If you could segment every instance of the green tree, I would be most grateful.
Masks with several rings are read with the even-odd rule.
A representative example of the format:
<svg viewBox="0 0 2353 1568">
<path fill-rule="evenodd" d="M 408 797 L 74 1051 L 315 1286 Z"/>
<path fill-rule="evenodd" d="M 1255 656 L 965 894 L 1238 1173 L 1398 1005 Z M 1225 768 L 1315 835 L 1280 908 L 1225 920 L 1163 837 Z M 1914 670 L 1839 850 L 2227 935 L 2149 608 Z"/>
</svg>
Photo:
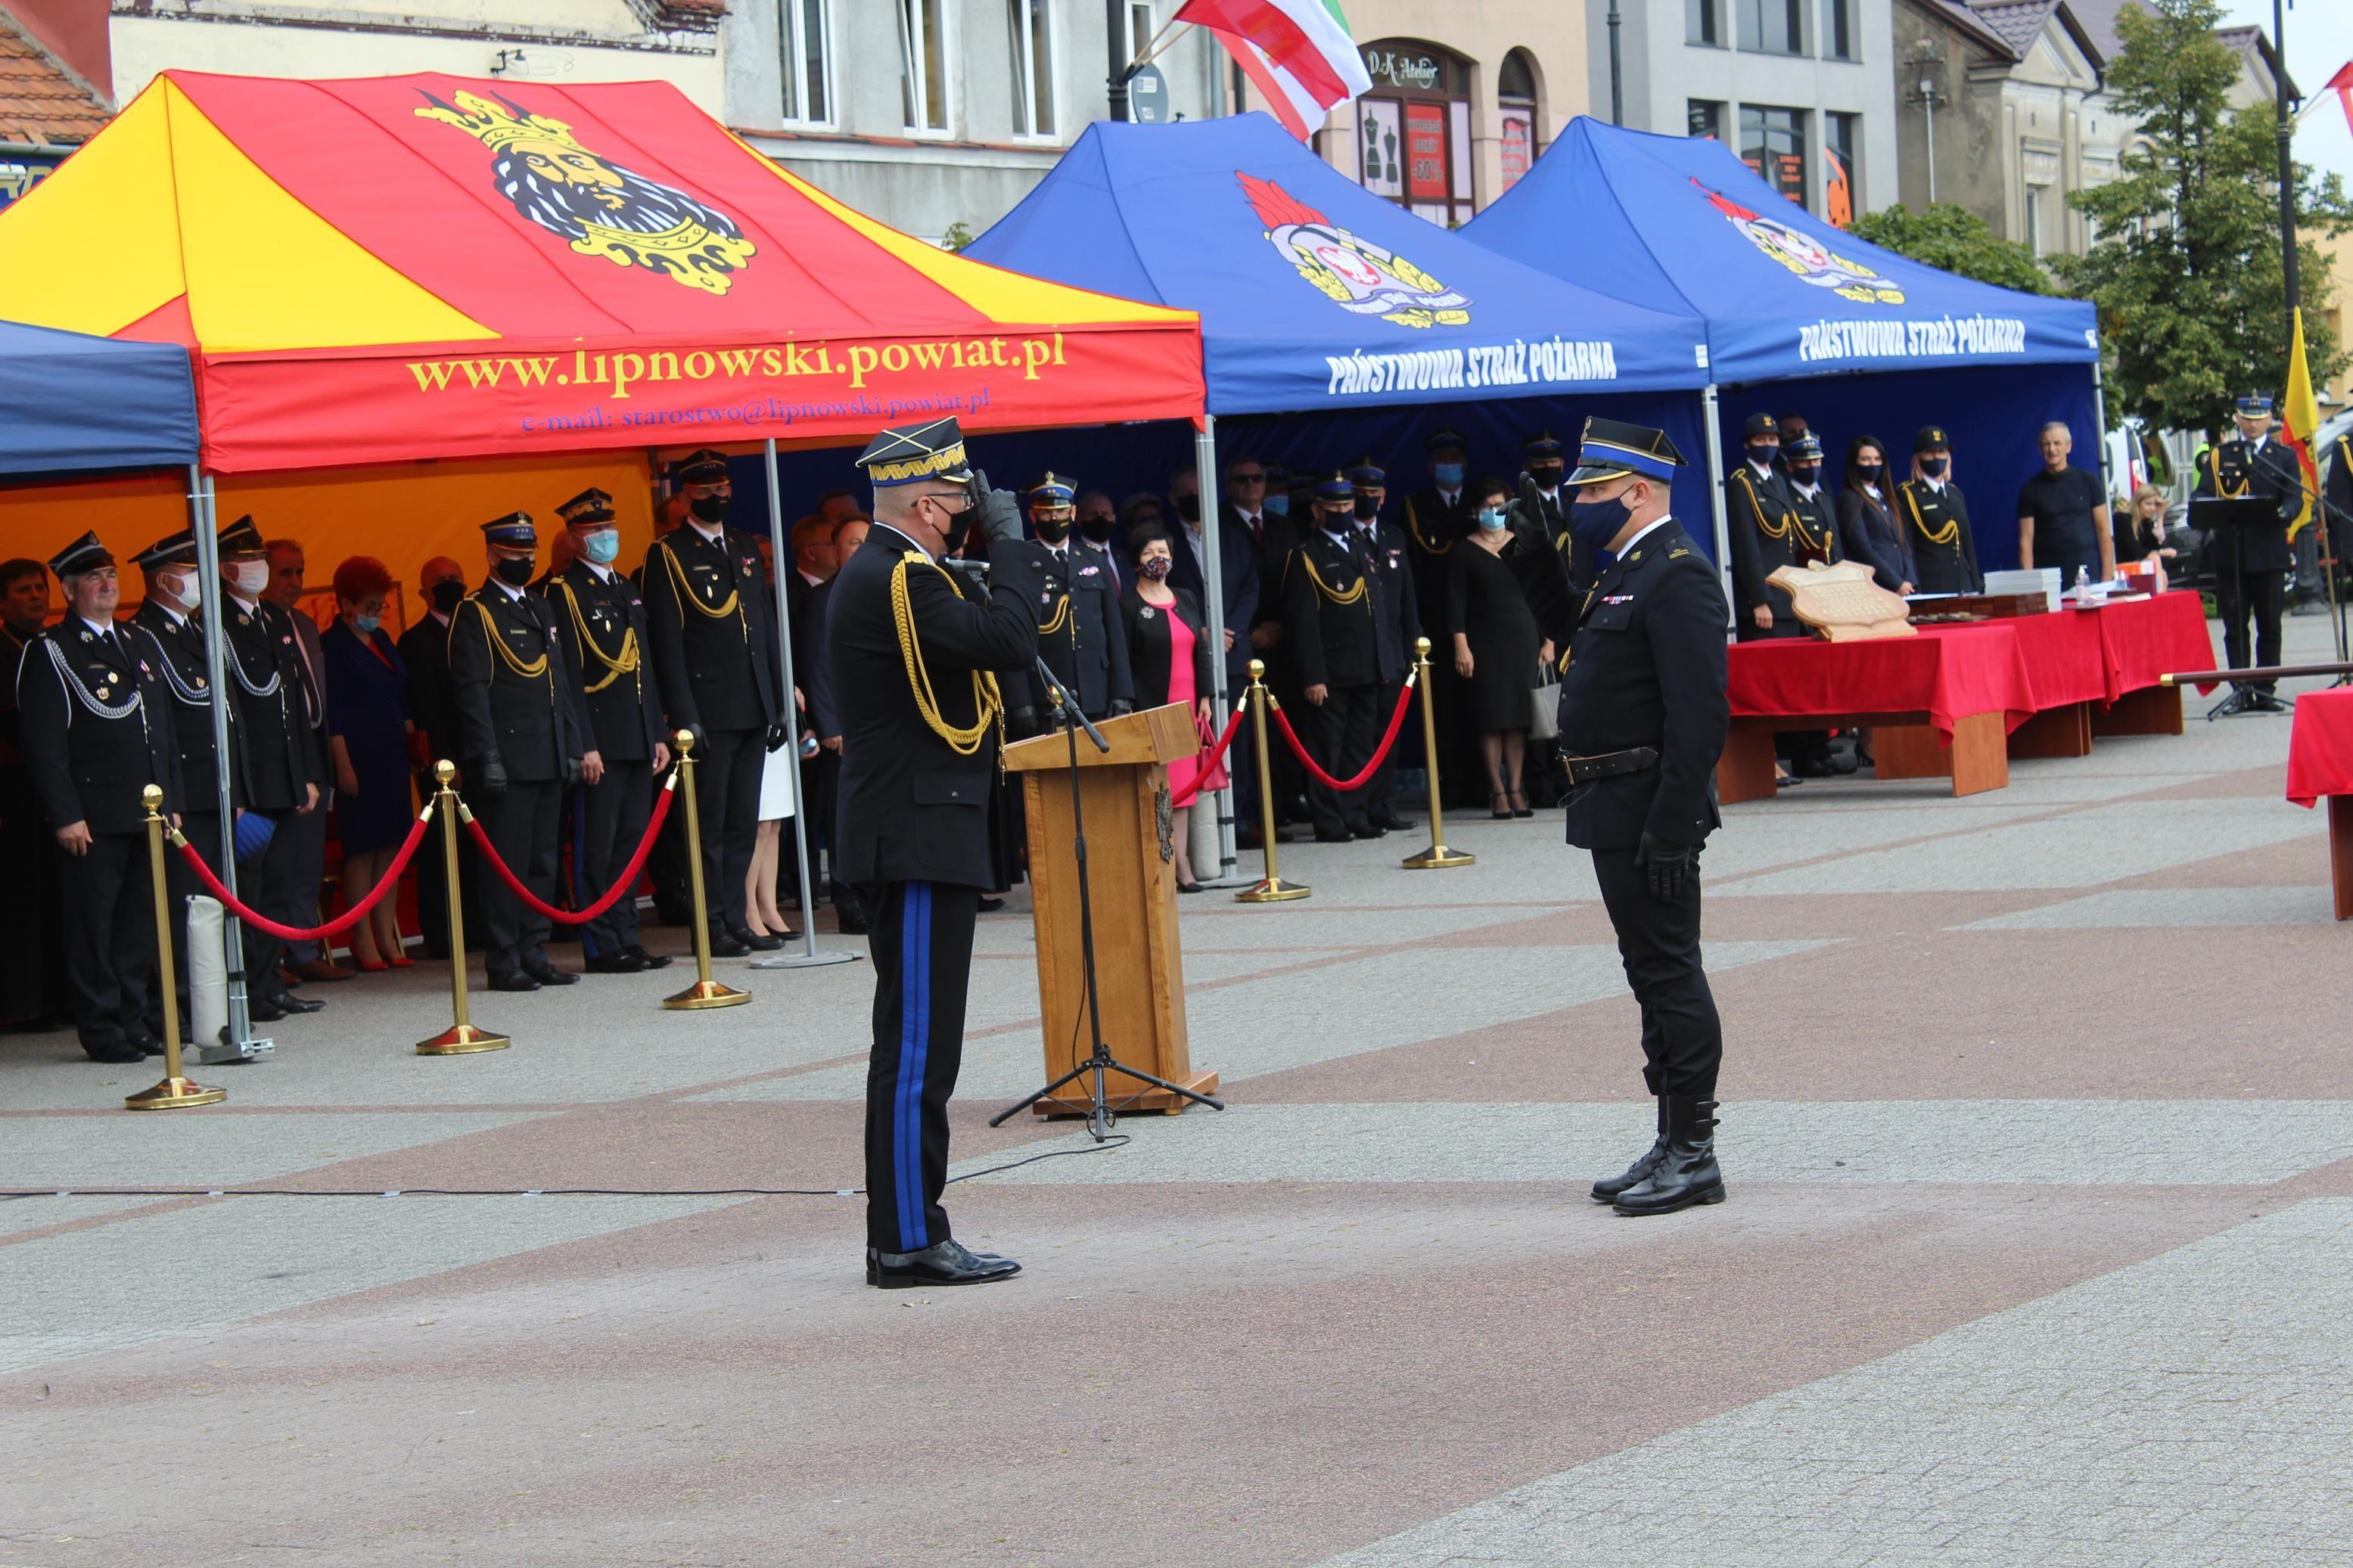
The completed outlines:
<svg viewBox="0 0 2353 1568">
<path fill-rule="evenodd" d="M 1997 238 L 1983 219 L 1965 207 L 1950 203 L 1932 203 L 1917 213 L 1901 205 L 1857 217 L 1849 231 L 1855 236 L 1910 258 L 1977 280 L 2015 289 L 2045 294 L 2052 291 L 2052 280 L 2028 245 Z"/>
<path fill-rule="evenodd" d="M 2241 70 L 2238 58 L 2212 36 L 2221 16 L 2216 0 L 2152 0 L 2120 11 L 2115 24 L 2125 47 L 2110 63 L 2105 79 L 2116 110 L 2139 125 L 2116 181 L 2072 195 L 2099 237 L 2085 257 L 2053 258 L 2061 280 L 2098 305 L 2110 373 L 2110 416 L 2137 414 L 2158 427 L 2214 430 L 2225 424 L 2233 395 L 2247 390 L 2280 391 L 2285 380 L 2289 346 L 2279 230 L 2275 123 L 2269 105 L 2234 113 L 2228 98 Z M 2329 273 L 2308 237 L 2339 231 L 2352 215 L 2339 180 L 2296 166 L 2301 282 L 2307 348 L 2316 384 L 2332 373 L 2339 356 L 2326 322 Z"/>
</svg>

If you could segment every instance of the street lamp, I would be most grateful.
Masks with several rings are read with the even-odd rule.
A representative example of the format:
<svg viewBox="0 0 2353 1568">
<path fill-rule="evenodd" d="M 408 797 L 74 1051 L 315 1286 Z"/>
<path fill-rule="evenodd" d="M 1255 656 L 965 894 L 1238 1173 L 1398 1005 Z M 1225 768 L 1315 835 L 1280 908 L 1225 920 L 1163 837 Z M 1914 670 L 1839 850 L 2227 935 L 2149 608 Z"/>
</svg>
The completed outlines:
<svg viewBox="0 0 2353 1568">
<path fill-rule="evenodd" d="M 1949 100 L 1938 87 L 1937 71 L 1945 62 L 1932 40 L 1923 40 L 1912 63 L 1918 70 L 1916 84 L 1906 95 L 1906 102 L 1920 104 L 1926 112 L 1928 200 L 1933 205 L 1936 199 L 1936 162 L 1934 132 L 1935 110 L 1938 104 Z"/>
</svg>

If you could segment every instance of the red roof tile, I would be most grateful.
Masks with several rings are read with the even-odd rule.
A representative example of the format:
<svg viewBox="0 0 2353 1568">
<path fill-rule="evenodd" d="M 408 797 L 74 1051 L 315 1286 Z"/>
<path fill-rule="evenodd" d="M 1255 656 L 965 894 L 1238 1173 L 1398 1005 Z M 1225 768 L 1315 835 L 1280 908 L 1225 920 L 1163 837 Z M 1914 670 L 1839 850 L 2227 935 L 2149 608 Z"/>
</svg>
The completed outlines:
<svg viewBox="0 0 2353 1568">
<path fill-rule="evenodd" d="M 112 118 L 111 112 L 96 96 L 52 61 L 48 56 L 0 16 L 0 141 L 75 145 L 89 140 Z"/>
</svg>

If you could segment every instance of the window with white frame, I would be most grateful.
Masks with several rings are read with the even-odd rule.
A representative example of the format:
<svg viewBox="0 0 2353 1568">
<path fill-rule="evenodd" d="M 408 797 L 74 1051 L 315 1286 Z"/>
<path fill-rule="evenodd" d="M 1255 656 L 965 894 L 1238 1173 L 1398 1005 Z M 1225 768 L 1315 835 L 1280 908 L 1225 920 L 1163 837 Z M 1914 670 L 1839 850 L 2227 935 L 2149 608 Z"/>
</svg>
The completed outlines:
<svg viewBox="0 0 2353 1568">
<path fill-rule="evenodd" d="M 1129 0 L 1124 9 L 1126 34 L 1124 43 L 1124 58 L 1131 62 L 1155 37 L 1157 26 L 1155 0 Z"/>
<path fill-rule="evenodd" d="M 782 88 L 782 119 L 787 122 L 823 124 L 831 122 L 834 111 L 829 68 L 830 64 L 828 0 L 781 0 L 779 16 Z"/>
<path fill-rule="evenodd" d="M 945 133 L 951 129 L 948 76 L 947 0 L 897 0 L 902 62 L 902 95 L 906 127 L 911 132 Z"/>
<path fill-rule="evenodd" d="M 1051 138 L 1056 134 L 1055 91 L 1050 0 L 1007 0 L 1013 69 L 1013 124 L 1017 137 Z"/>
</svg>

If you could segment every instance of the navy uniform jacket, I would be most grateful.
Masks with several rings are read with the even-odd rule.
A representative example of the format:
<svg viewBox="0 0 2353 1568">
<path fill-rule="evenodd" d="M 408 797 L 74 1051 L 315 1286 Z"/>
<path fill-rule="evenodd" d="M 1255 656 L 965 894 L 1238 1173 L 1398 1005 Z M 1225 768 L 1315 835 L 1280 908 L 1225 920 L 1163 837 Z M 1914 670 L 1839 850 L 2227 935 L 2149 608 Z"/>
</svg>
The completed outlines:
<svg viewBox="0 0 2353 1568">
<path fill-rule="evenodd" d="M 941 721 L 953 728 L 969 728 L 977 719 L 970 672 L 1021 669 L 1036 656 L 1039 580 L 1026 557 L 1011 551 L 992 566 L 987 598 L 957 583 L 898 531 L 878 521 L 834 580 L 826 618 L 827 646 L 843 735 L 835 854 L 839 879 L 853 885 L 922 879 L 986 889 L 1008 885 L 1011 846 L 997 840 L 993 793 L 1002 787 L 998 733 L 991 725 L 970 755 L 961 754 L 930 727 L 918 707 L 894 613 L 891 583 L 902 563 L 912 629 Z"/>
<path fill-rule="evenodd" d="M 170 693 L 182 787 L 187 793 L 168 802 L 166 811 L 217 815 L 219 780 L 204 635 L 200 624 L 191 616 L 182 616 L 175 626 L 170 613 L 152 598 L 132 614 L 132 624 L 146 631 L 154 640 L 161 655 L 161 671 Z M 241 780 L 233 779 L 234 805 L 242 804 Z"/>
<path fill-rule="evenodd" d="M 1441 625 L 1445 613 L 1446 557 L 1455 543 L 1475 531 L 1475 504 L 1467 487 L 1458 490 L 1451 502 L 1435 486 L 1411 494 L 1405 501 L 1402 523 L 1411 549 L 1419 611 L 1434 643 L 1441 643 L 1456 627 Z"/>
<path fill-rule="evenodd" d="M 656 741 L 662 737 L 660 699 L 651 668 L 650 636 L 644 601 L 637 586 L 617 571 L 603 579 L 590 563 L 577 560 L 549 580 L 546 594 L 559 630 L 567 673 L 577 689 L 577 711 L 585 725 L 582 748 L 597 750 L 605 763 L 650 761 Z"/>
<path fill-rule="evenodd" d="M 307 797 L 306 784 L 324 787 L 326 763 L 306 713 L 303 660 L 290 617 L 274 605 L 259 601 L 249 611 L 235 599 L 225 600 L 225 671 L 230 690 L 236 774 L 242 782 L 243 805 L 270 813 L 300 809 Z"/>
<path fill-rule="evenodd" d="M 406 695 L 411 721 L 427 740 L 427 750 L 432 759 L 457 761 L 459 742 L 454 693 L 448 671 L 448 639 L 447 624 L 427 613 L 400 637 L 396 647 L 407 675 Z"/>
<path fill-rule="evenodd" d="M 1060 554 L 1040 541 L 1025 539 L 1017 544 L 997 546 L 990 554 L 992 563 L 1010 554 L 1021 557 L 1039 582 L 1036 610 L 1039 630 L 1039 656 L 1078 700 L 1082 710 L 1090 717 L 1103 717 L 1113 700 L 1134 704 L 1134 691 L 1128 650 L 1113 577 L 1101 553 L 1074 545 Z M 1050 721 L 1050 697 L 1037 688 L 1035 673 L 1022 668 L 1003 673 L 1008 705 L 1035 707 L 1041 722 Z"/>
<path fill-rule="evenodd" d="M 486 584 L 459 605 L 449 627 L 449 662 L 454 689 L 462 765 L 471 778 L 486 758 L 497 756 L 511 782 L 561 781 L 581 754 L 577 690 L 566 662 L 553 605 L 527 591 L 516 598 L 497 584 Z M 525 675 L 517 665 L 537 669 Z"/>
<path fill-rule="evenodd" d="M 710 730 L 763 730 L 781 720 L 773 594 L 763 571 L 756 536 L 726 529 L 715 542 L 687 521 L 651 545 L 642 586 L 653 643 L 651 654 L 670 730 L 700 724 Z"/>
<path fill-rule="evenodd" d="M 1395 667 L 1385 668 L 1382 661 L 1384 609 L 1379 584 L 1352 541 L 1337 540 L 1319 526 L 1301 531 L 1284 577 L 1284 649 L 1290 661 L 1292 679 L 1300 686 L 1346 687 L 1375 684 L 1400 677 Z"/>
<path fill-rule="evenodd" d="M 146 818 L 141 793 L 151 783 L 164 789 L 166 816 L 183 797 L 171 691 L 162 668 L 163 651 L 142 629 L 115 622 L 110 637 L 71 615 L 27 642 L 16 679 L 24 735 L 24 762 L 35 795 L 53 831 L 82 821 L 92 834 L 138 833 Z"/>
<path fill-rule="evenodd" d="M 2243 439 L 2232 438 L 2206 452 L 2199 465 L 2198 497 L 2277 497 L 2280 527 L 2242 531 L 2238 565 L 2244 571 L 2293 571 L 2295 564 L 2293 548 L 2285 537 L 2285 523 L 2294 520 L 2302 509 L 2301 472 L 2295 458 L 2276 438 L 2266 440 L 2259 451 Z M 2233 555 L 2230 538 L 2219 532 L 2208 548 L 2208 557 L 2218 571 L 2231 571 Z"/>
<path fill-rule="evenodd" d="M 1806 557 L 1795 516 L 1797 498 L 1790 481 L 1777 470 L 1759 478 L 1754 466 L 1744 459 L 1724 480 L 1736 633 L 1740 637 L 1799 635 L 1788 595 L 1766 581 L 1778 567 L 1800 563 Z M 1759 633 L 1752 613 L 1761 604 L 1771 610 L 1776 624 L 1770 633 Z M 1814 524 L 1810 536 L 1820 541 L 1825 529 Z"/>
<path fill-rule="evenodd" d="M 1660 757 L 1653 771 L 1605 777 L 1575 787 L 1567 800 L 1567 842 L 1589 848 L 1635 848 L 1645 832 L 1673 844 L 1698 845 L 1719 823 L 1714 776 L 1729 723 L 1725 601 L 1715 569 L 1678 524 L 1666 519 L 1637 541 L 1587 592 L 1577 617 L 1559 698 L 1559 743 L 1566 755 L 1595 756 L 1638 747 L 1655 748 Z"/>
<path fill-rule="evenodd" d="M 1915 593 L 1982 593 L 1985 579 L 1978 563 L 1965 496 L 1957 485 L 1947 482 L 1939 489 L 1923 479 L 1915 479 L 1899 485 L 1895 500 L 1896 521 L 1906 533 L 1917 575 L 1914 579 Z"/>
<path fill-rule="evenodd" d="M 1410 547 L 1403 531 L 1392 525 L 1376 523 L 1372 530 L 1358 528 L 1356 543 L 1371 562 L 1376 588 L 1382 600 L 1382 613 L 1376 626 L 1382 678 L 1386 683 L 1399 680 L 1413 665 L 1416 640 L 1421 634 L 1420 606 Z"/>
</svg>

